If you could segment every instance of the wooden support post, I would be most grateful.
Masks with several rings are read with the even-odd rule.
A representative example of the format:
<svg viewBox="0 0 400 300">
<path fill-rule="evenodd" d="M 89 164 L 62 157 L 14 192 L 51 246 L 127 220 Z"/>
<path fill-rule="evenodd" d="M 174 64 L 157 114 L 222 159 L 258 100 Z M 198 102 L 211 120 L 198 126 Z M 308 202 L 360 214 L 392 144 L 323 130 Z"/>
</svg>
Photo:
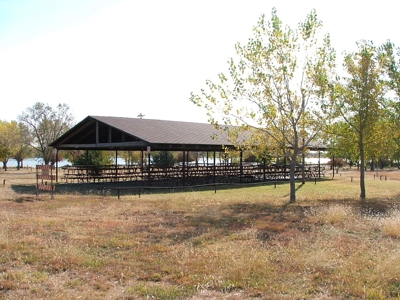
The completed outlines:
<svg viewBox="0 0 400 300">
<path fill-rule="evenodd" d="M 242 182 L 243 174 L 243 152 L 244 151 L 240 150 L 240 182 Z"/>
<path fill-rule="evenodd" d="M 97 120 L 96 122 L 96 142 L 95 140 L 96 144 L 96 146 L 99 142 L 99 125 Z"/>
<path fill-rule="evenodd" d="M 53 185 L 54 187 L 53 180 L 53 176 L 52 169 L 53 171 L 53 167 L 52 165 L 50 169 L 50 173 L 51 189 L 51 200 L 54 200 L 54 194 Z"/>
<path fill-rule="evenodd" d="M 283 172 L 283 178 L 286 179 L 286 162 L 287 164 L 286 157 L 286 153 L 284 157 Z"/>
<path fill-rule="evenodd" d="M 186 174 L 185 170 L 186 172 L 186 167 L 185 150 L 183 150 L 182 159 L 183 160 L 182 165 L 182 183 L 184 187 L 185 185 L 185 181 L 186 176 L 185 172 Z"/>
<path fill-rule="evenodd" d="M 216 153 L 214 150 L 213 154 L 214 152 L 213 168 L 213 183 L 216 183 Z"/>
<path fill-rule="evenodd" d="M 322 151 L 318 150 L 318 178 L 321 178 L 321 164 L 320 162 L 321 152 Z"/>
<path fill-rule="evenodd" d="M 150 163 L 150 145 L 147 152 L 148 154 L 148 186 L 152 185 L 151 184 L 151 178 Z"/>
<path fill-rule="evenodd" d="M 58 184 L 58 149 L 56 149 L 56 160 L 55 158 L 56 162 L 56 181 Z"/>
<path fill-rule="evenodd" d="M 86 179 L 88 183 L 89 180 L 89 178 L 88 165 L 89 156 L 88 151 L 90 150 L 86 150 Z M 98 127 L 98 125 L 96 122 L 96 126 Z M 97 137 L 96 139 L 98 139 Z"/>
<path fill-rule="evenodd" d="M 116 150 L 115 153 L 115 181 L 118 181 L 118 150 Z"/>
<path fill-rule="evenodd" d="M 263 157 L 263 181 L 266 181 L 266 159 L 267 158 Z"/>
</svg>

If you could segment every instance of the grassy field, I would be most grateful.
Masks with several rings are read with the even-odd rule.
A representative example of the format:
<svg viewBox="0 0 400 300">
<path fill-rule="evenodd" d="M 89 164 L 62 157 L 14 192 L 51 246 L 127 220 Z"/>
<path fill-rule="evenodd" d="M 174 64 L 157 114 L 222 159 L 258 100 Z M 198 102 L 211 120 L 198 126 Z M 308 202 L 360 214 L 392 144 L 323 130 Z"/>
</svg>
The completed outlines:
<svg viewBox="0 0 400 300">
<path fill-rule="evenodd" d="M 145 193 L 140 196 L 125 194 L 119 199 L 108 189 L 96 184 L 59 185 L 53 201 L 48 191 L 35 195 L 35 172 L 23 170 L 0 171 L 0 299 L 400 299 L 400 211 L 400 171 L 367 172 L 367 200 L 359 201 L 359 183 L 357 171 L 346 171 L 324 180 L 297 185 L 297 203 L 289 204 L 289 185 L 285 183 L 216 190 L 157 193 Z"/>
</svg>

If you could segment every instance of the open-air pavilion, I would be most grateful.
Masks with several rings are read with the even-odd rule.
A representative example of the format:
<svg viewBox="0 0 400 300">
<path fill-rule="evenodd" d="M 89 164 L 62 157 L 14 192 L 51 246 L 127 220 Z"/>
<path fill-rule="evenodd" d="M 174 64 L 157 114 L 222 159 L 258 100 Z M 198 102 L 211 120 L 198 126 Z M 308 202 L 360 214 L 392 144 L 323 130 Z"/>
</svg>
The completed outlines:
<svg viewBox="0 0 400 300">
<path fill-rule="evenodd" d="M 217 161 L 217 154 L 224 154 L 226 148 L 235 149 L 234 144 L 228 140 L 227 135 L 215 128 L 212 124 L 122 117 L 88 116 L 49 145 L 57 150 L 106 150 L 115 152 L 115 164 L 107 166 L 91 166 L 87 165 L 73 166 L 67 166 L 63 168 L 63 179 L 69 182 L 131 181 L 143 185 L 186 185 L 216 183 L 226 183 L 274 180 L 288 178 L 289 172 L 288 167 L 284 165 L 266 165 L 266 163 L 244 163 L 241 150 L 238 162 L 233 163 L 229 161 Z M 151 154 L 156 151 L 182 151 L 182 160 L 179 164 L 171 165 L 152 165 L 151 160 Z M 118 151 L 140 151 L 141 162 L 134 165 L 117 165 Z M 319 164 L 315 166 L 307 166 L 306 177 L 320 177 L 323 172 L 323 167 Z M 206 153 L 206 163 L 189 162 L 189 152 L 199 152 Z M 299 168 L 296 174 L 300 177 L 302 173 Z M 322 146 L 312 150 L 325 150 Z"/>
</svg>

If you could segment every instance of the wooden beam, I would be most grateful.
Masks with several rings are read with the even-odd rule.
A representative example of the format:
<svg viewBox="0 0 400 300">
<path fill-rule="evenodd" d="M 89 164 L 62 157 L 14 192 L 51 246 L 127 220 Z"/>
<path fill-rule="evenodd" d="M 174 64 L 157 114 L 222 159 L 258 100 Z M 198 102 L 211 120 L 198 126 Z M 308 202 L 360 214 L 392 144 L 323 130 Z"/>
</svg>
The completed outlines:
<svg viewBox="0 0 400 300">
<path fill-rule="evenodd" d="M 57 149 L 63 150 L 70 149 L 97 149 L 99 148 L 112 150 L 114 148 L 120 148 L 120 147 L 124 148 L 132 147 L 130 148 L 135 148 L 139 150 L 146 147 L 148 144 L 144 142 L 125 142 L 121 143 L 107 143 L 87 144 L 63 144 L 58 146 Z"/>
<path fill-rule="evenodd" d="M 98 144 L 99 142 L 99 123 L 100 122 L 96 121 L 96 136 L 95 143 Z"/>
</svg>

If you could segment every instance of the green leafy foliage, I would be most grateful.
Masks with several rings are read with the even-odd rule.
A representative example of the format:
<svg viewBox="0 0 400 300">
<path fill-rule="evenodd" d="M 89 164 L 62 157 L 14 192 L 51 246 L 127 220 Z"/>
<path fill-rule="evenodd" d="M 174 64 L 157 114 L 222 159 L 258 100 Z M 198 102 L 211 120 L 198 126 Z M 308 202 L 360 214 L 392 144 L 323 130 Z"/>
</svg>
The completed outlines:
<svg viewBox="0 0 400 300">
<path fill-rule="evenodd" d="M 385 130 L 389 129 L 392 140 L 394 144 L 392 150 L 393 148 L 393 158 L 399 160 L 400 158 L 400 48 L 395 46 L 395 44 L 389 41 L 388 41 L 378 49 L 379 53 L 379 58 L 382 64 L 387 75 L 386 80 L 390 91 L 394 93 L 395 97 L 393 97 L 386 107 L 386 118 L 388 127 Z"/>
<path fill-rule="evenodd" d="M 152 155 L 152 163 L 157 166 L 165 166 L 172 165 L 176 162 L 176 158 L 174 157 L 172 152 L 168 151 L 160 151 L 153 154 Z"/>
<path fill-rule="evenodd" d="M 30 145 L 31 140 L 32 142 L 32 137 L 26 126 L 22 123 L 18 123 L 15 121 L 8 122 L 6 121 L 0 121 L 0 159 L 3 163 L 3 168 L 7 171 L 7 164 L 9 159 L 12 158 L 16 159 L 18 163 L 17 167 L 19 168 L 23 166 L 22 163 L 23 159 L 30 155 L 34 154 Z"/>
<path fill-rule="evenodd" d="M 118 153 L 125 161 L 127 165 L 140 164 L 142 161 L 141 152 L 137 151 L 119 151 Z M 145 160 L 145 157 L 143 157 L 143 160 Z"/>
<path fill-rule="evenodd" d="M 267 156 L 284 157 L 290 162 L 291 202 L 295 202 L 295 167 L 297 156 L 304 152 L 308 145 L 317 139 L 325 125 L 327 111 L 323 109 L 327 104 L 329 92 L 329 83 L 334 75 L 334 71 L 336 54 L 330 43 L 329 35 L 321 35 L 322 22 L 318 20 L 316 11 L 312 10 L 296 29 L 284 25 L 273 8 L 270 21 L 262 15 L 253 30 L 253 37 L 245 44 L 235 44 L 237 58 L 228 60 L 228 75 L 221 73 L 216 81 L 207 80 L 205 89 L 199 94 L 192 93 L 190 99 L 196 105 L 205 108 L 210 122 L 224 134 L 241 150 L 257 148 L 258 153 L 268 153 Z M 225 125 L 237 125 L 229 127 Z"/>
<path fill-rule="evenodd" d="M 372 42 L 364 41 L 360 41 L 358 44 L 358 51 L 346 54 L 344 61 L 344 67 L 348 75 L 337 82 L 334 86 L 331 100 L 333 115 L 337 117 L 336 122 L 339 122 L 337 128 L 340 138 L 335 140 L 337 145 L 341 143 L 342 149 L 346 144 L 346 139 L 348 145 L 345 149 L 350 150 L 357 146 L 356 151 L 360 164 L 360 198 L 364 199 L 366 196 L 365 177 L 365 167 L 368 153 L 371 155 L 378 150 L 374 141 L 377 133 L 390 139 L 380 125 L 383 116 L 384 116 L 386 104 L 386 86 L 383 80 L 384 70 L 378 55 L 377 49 Z"/>
<path fill-rule="evenodd" d="M 110 152 L 106 151 L 95 150 L 91 150 L 86 153 L 87 152 L 83 152 L 78 156 L 77 156 L 74 162 L 74 165 L 89 165 L 94 166 L 109 165 L 113 163 L 113 161 Z"/>
<path fill-rule="evenodd" d="M 72 125 L 73 121 L 73 117 L 69 110 L 69 106 L 66 104 L 60 104 L 55 108 L 53 108 L 47 104 L 36 102 L 33 106 L 26 109 L 19 117 L 19 121 L 27 127 L 32 137 L 31 147 L 40 153 L 41 157 L 44 160 L 45 164 L 54 163 L 57 159 L 53 148 L 48 145 L 55 140 L 68 130 Z"/>
<path fill-rule="evenodd" d="M 31 135 L 27 126 L 20 122 L 19 124 L 18 122 L 18 131 L 17 144 L 15 150 L 15 152 L 13 158 L 17 160 L 18 166 L 18 168 L 23 167 L 23 160 L 28 157 L 33 155 L 34 153 L 33 149 L 30 146 L 31 143 L 33 138 Z"/>
</svg>

